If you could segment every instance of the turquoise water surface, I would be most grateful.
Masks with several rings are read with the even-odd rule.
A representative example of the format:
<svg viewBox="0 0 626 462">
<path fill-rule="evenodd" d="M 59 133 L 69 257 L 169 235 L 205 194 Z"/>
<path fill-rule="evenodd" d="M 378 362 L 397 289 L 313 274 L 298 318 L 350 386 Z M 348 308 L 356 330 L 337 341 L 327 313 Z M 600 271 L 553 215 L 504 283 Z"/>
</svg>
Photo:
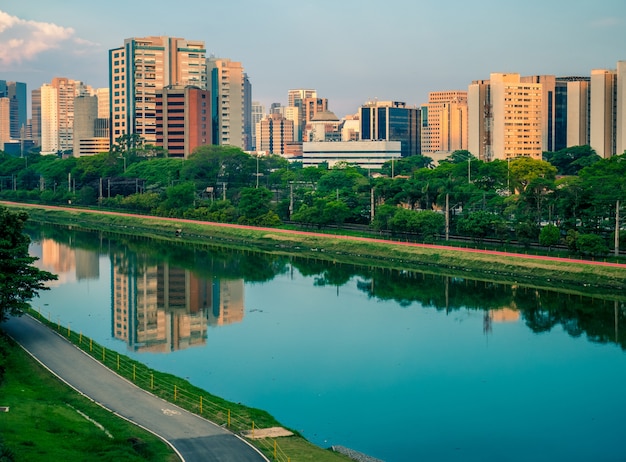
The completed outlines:
<svg viewBox="0 0 626 462">
<path fill-rule="evenodd" d="M 129 355 L 151 367 L 189 379 L 194 384 L 224 398 L 268 411 L 287 427 L 298 430 L 310 441 L 323 447 L 342 445 L 388 462 L 401 461 L 626 461 L 626 392 L 626 309 L 620 297 L 590 298 L 577 294 L 420 273 L 360 268 L 292 257 L 233 252 L 225 249 L 166 246 L 150 241 L 116 240 L 105 236 L 54 228 L 34 229 L 31 253 L 40 257 L 38 265 L 61 276 L 34 304 L 44 313 L 114 350 Z"/>
</svg>

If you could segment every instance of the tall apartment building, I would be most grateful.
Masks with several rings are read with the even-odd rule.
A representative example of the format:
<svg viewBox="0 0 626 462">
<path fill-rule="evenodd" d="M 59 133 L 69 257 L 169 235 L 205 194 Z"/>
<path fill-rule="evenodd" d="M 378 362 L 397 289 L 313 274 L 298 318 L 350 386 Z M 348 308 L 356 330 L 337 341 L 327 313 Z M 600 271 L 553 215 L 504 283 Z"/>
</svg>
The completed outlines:
<svg viewBox="0 0 626 462">
<path fill-rule="evenodd" d="M 253 149 L 257 149 L 256 129 L 257 125 L 265 116 L 265 107 L 261 103 L 257 101 L 253 101 L 251 107 L 251 124 L 253 128 L 252 133 L 252 143 Z"/>
<path fill-rule="evenodd" d="M 39 89 L 32 92 L 32 136 L 36 143 L 41 146 L 41 153 L 50 154 L 61 151 L 65 152 L 74 150 L 74 142 L 75 98 L 82 96 L 91 96 L 95 94 L 93 88 L 79 81 L 62 77 L 54 77 L 50 84 L 45 84 Z"/>
<path fill-rule="evenodd" d="M 52 154 L 60 151 L 60 144 L 58 116 L 57 89 L 48 84 L 44 84 L 39 90 L 38 95 L 33 94 L 33 116 L 36 113 L 35 106 L 37 106 L 40 117 L 39 127 L 40 131 L 37 135 L 41 141 L 41 154 Z M 37 101 L 34 99 L 36 96 L 40 99 Z"/>
<path fill-rule="evenodd" d="M 303 136 L 303 131 L 306 124 L 306 117 L 304 105 L 305 105 L 305 100 L 313 98 L 317 98 L 317 92 L 313 89 L 292 89 L 288 91 L 288 107 L 294 107 L 298 108 L 298 121 L 294 121 L 295 135 L 294 141 L 298 142 L 302 142 Z"/>
<path fill-rule="evenodd" d="M 616 98 L 617 80 L 617 72 L 613 70 L 596 69 L 591 71 L 591 84 L 590 93 L 591 97 L 590 112 L 590 144 L 599 156 L 606 158 L 615 155 L 617 147 L 617 136 L 616 124 L 617 102 Z"/>
<path fill-rule="evenodd" d="M 22 133 L 27 124 L 27 88 L 26 83 L 20 82 L 13 82 L 4 80 L 0 80 L 0 98 L 7 98 L 9 101 L 9 108 L 10 112 L 8 116 L 10 135 L 10 139 L 17 140 L 23 138 Z"/>
<path fill-rule="evenodd" d="M 245 138 L 244 115 L 246 101 L 244 71 L 241 63 L 222 58 L 211 57 L 207 59 L 207 70 L 210 77 L 212 101 L 213 144 L 236 146 L 244 150 L 247 146 Z"/>
<path fill-rule="evenodd" d="M 59 131 L 59 149 L 62 151 L 69 151 L 73 149 L 73 134 L 75 114 L 74 113 L 74 103 L 76 98 L 80 96 L 91 96 L 95 94 L 94 89 L 90 86 L 86 85 L 82 82 L 62 77 L 52 78 L 51 86 L 57 89 L 57 103 Z"/>
<path fill-rule="evenodd" d="M 253 142 L 255 135 L 255 126 L 252 119 L 252 109 L 253 105 L 252 100 L 252 86 L 248 75 L 244 73 L 243 85 L 244 93 L 243 92 L 244 98 L 243 120 L 244 128 L 244 145 L 243 149 L 247 151 L 252 151 L 255 146 Z"/>
<path fill-rule="evenodd" d="M 209 91 L 191 86 L 168 86 L 156 92 L 156 145 L 165 148 L 171 157 L 188 158 L 198 146 L 211 144 L 211 103 Z"/>
<path fill-rule="evenodd" d="M 288 145 L 294 142 L 294 130 L 293 121 L 287 119 L 280 114 L 274 113 L 268 115 L 259 122 L 256 127 L 257 151 L 264 151 L 272 154 L 285 155 L 289 153 L 289 149 Z"/>
<path fill-rule="evenodd" d="M 492 73 L 490 80 L 473 82 L 468 89 L 468 150 L 483 161 L 502 160 L 518 157 L 542 158 L 543 137 L 542 104 L 542 85 L 538 83 L 522 82 L 519 74 Z"/>
<path fill-rule="evenodd" d="M 626 152 L 626 61 L 618 61 L 616 70 L 617 74 L 616 83 L 616 145 L 616 154 L 620 155 Z"/>
<path fill-rule="evenodd" d="M 402 146 L 402 157 L 412 156 L 421 153 L 420 128 L 420 109 L 413 107 L 408 107 L 405 102 L 385 101 L 371 101 L 359 108 L 360 132 L 361 140 L 373 140 L 400 141 Z"/>
<path fill-rule="evenodd" d="M 150 37 L 125 39 L 123 46 L 109 50 L 109 88 L 111 123 L 110 138 L 112 145 L 118 137 L 126 135 L 137 135 L 143 138 L 146 144 L 156 144 L 156 91 L 170 85 L 192 85 L 207 90 L 206 53 L 204 41 L 191 41 L 181 38 L 162 36 Z"/>
<path fill-rule="evenodd" d="M 555 119 L 555 139 L 554 152 L 570 146 L 576 146 L 589 145 L 590 123 L 590 77 L 585 77 L 572 76 L 570 77 L 557 77 L 556 82 L 556 99 L 555 104 L 556 108 Z"/>
<path fill-rule="evenodd" d="M 421 107 L 421 154 L 435 159 L 444 158 L 456 150 L 466 150 L 468 145 L 468 125 L 467 116 L 468 112 L 467 97 L 467 91 L 443 91 L 429 93 L 429 101 Z"/>
<path fill-rule="evenodd" d="M 10 99 L 7 97 L 0 97 L 0 150 L 4 150 L 4 144 L 11 141 L 10 126 Z"/>
<path fill-rule="evenodd" d="M 531 76 L 524 76 L 520 77 L 520 83 L 533 83 L 541 85 L 541 115 L 542 127 L 541 131 L 542 139 L 542 151 L 555 151 L 556 129 L 556 112 L 557 108 L 556 99 L 556 77 L 553 75 L 535 75 Z"/>
</svg>

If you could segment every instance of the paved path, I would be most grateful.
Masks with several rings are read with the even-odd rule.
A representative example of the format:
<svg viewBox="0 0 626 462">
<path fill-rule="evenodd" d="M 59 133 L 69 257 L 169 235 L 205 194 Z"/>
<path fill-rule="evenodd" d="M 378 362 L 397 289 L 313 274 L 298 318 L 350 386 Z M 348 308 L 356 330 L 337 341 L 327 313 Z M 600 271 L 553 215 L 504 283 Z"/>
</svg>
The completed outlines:
<svg viewBox="0 0 626 462">
<path fill-rule="evenodd" d="M 86 354 L 56 333 L 29 316 L 15 317 L 0 325 L 4 331 L 25 348 L 31 355 L 62 380 L 78 391 L 104 407 L 154 433 L 171 444 L 184 461 L 191 462 L 199 461 L 234 462 L 256 462 L 268 460 L 244 440 L 217 425 L 150 394 L 114 373 Z"/>
</svg>

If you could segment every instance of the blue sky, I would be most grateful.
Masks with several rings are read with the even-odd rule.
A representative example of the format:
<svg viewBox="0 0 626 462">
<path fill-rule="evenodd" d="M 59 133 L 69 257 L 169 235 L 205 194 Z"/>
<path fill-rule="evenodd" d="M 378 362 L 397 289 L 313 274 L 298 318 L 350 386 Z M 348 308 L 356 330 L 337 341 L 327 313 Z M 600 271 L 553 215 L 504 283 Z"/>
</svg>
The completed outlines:
<svg viewBox="0 0 626 462">
<path fill-rule="evenodd" d="M 272 102 L 286 103 L 288 90 L 292 88 L 315 88 L 319 96 L 329 98 L 329 108 L 340 117 L 356 112 L 359 105 L 371 99 L 404 101 L 412 106 L 425 103 L 430 91 L 467 89 L 472 80 L 489 78 L 490 72 L 518 72 L 522 74 L 588 75 L 593 68 L 614 68 L 618 60 L 626 60 L 626 0 L 526 0 L 442 1 L 420 0 L 317 0 L 313 1 L 273 0 L 183 1 L 109 0 L 105 2 L 30 0 L 3 0 L 0 6 L 0 79 L 27 82 L 29 91 L 57 76 L 70 77 L 96 87 L 107 87 L 108 50 L 122 45 L 125 38 L 153 35 L 177 36 L 205 42 L 207 53 L 241 62 L 253 84 L 253 98 L 268 106 Z"/>
</svg>

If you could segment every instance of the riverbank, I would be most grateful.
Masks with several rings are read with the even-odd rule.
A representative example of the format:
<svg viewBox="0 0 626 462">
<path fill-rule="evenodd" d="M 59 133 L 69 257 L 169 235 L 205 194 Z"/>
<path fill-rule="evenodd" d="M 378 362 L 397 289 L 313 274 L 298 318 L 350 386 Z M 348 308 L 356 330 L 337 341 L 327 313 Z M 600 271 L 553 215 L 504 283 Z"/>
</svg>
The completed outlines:
<svg viewBox="0 0 626 462">
<path fill-rule="evenodd" d="M 415 244 L 360 237 L 335 235 L 194 221 L 174 218 L 153 217 L 106 211 L 77 209 L 62 207 L 9 203 L 2 204 L 27 211 L 33 221 L 70 226 L 134 237 L 140 236 L 193 245 L 220 245 L 234 248 L 284 254 L 295 254 L 322 260 L 365 266 L 410 270 L 505 283 L 530 285 L 539 288 L 553 289 L 557 286 L 568 292 L 620 300 L 626 299 L 626 264 L 499 252 L 437 245 Z"/>
</svg>

